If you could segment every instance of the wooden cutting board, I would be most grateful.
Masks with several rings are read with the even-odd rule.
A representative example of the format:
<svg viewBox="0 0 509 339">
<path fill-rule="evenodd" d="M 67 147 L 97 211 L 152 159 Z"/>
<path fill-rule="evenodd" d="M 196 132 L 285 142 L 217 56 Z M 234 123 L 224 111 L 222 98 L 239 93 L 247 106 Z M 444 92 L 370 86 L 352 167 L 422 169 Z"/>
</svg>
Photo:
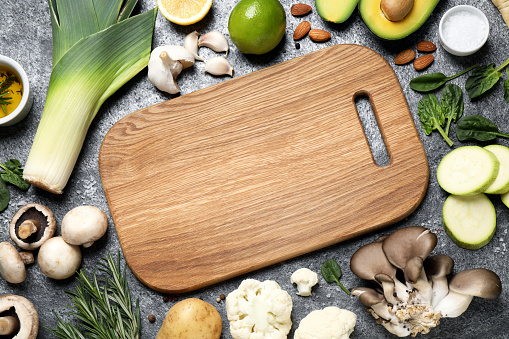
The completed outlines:
<svg viewBox="0 0 509 339">
<path fill-rule="evenodd" d="M 155 290 L 172 293 L 190 291 L 384 227 L 409 215 L 420 203 L 427 188 L 429 172 L 426 156 L 398 80 L 389 64 L 379 55 L 367 48 L 355 45 L 336 45 L 131 113 L 114 125 L 104 139 L 99 156 L 99 168 L 103 186 L 122 249 L 129 267 L 142 282 Z M 384 167 L 376 166 L 353 101 L 360 94 L 369 96 L 391 163 Z"/>
</svg>

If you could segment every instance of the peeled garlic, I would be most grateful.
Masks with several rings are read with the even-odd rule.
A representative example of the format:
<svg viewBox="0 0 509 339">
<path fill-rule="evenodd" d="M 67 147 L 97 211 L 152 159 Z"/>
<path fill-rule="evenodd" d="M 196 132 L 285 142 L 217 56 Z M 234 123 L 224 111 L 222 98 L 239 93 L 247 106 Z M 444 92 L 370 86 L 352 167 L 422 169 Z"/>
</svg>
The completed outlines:
<svg viewBox="0 0 509 339">
<path fill-rule="evenodd" d="M 205 67 L 205 72 L 207 72 L 214 75 L 227 75 L 232 76 L 233 74 L 233 68 L 229 62 L 223 57 L 214 57 L 206 62 Z"/>
<path fill-rule="evenodd" d="M 188 34 L 184 40 L 184 48 L 186 49 L 194 56 L 195 60 L 202 61 L 204 61 L 204 59 L 198 56 L 198 47 L 199 49 L 198 42 L 198 38 L 199 34 L 197 31 L 191 32 L 193 33 Z"/>
<path fill-rule="evenodd" d="M 221 33 L 217 31 L 211 31 L 200 37 L 198 41 L 198 47 L 207 47 L 211 49 L 216 52 L 224 52 L 228 53 L 229 46 L 226 37 Z"/>
</svg>

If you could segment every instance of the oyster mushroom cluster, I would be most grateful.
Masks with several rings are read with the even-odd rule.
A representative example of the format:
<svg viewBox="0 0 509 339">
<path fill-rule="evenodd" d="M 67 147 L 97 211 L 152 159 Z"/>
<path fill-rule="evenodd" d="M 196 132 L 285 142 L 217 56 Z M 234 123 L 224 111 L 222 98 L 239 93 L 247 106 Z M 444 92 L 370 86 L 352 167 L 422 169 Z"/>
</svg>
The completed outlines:
<svg viewBox="0 0 509 339">
<path fill-rule="evenodd" d="M 415 336 L 419 333 L 429 333 L 430 329 L 437 326 L 441 317 L 457 317 L 467 309 L 474 296 L 489 299 L 496 299 L 501 293 L 501 281 L 497 274 L 489 270 L 481 268 L 468 269 L 455 274 L 449 281 L 447 277 L 453 271 L 454 263 L 450 257 L 441 254 L 428 257 L 437 244 L 437 236 L 428 229 L 418 226 L 413 226 L 398 230 L 362 247 L 353 254 L 350 264 L 352 272 L 361 278 L 376 283 L 377 288 L 360 287 L 352 289 L 352 295 L 358 296 L 361 303 L 366 306 L 378 324 L 382 325 L 390 332 L 400 337 Z"/>
</svg>

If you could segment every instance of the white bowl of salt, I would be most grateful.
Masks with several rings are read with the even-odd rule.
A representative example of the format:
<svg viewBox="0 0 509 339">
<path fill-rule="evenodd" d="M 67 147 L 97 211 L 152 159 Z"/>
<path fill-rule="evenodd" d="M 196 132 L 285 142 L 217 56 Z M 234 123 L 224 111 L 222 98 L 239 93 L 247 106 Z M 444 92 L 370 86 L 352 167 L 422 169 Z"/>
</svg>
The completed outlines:
<svg viewBox="0 0 509 339">
<path fill-rule="evenodd" d="M 439 33 L 440 41 L 444 49 L 450 53 L 457 56 L 465 56 L 470 55 L 478 51 L 487 41 L 489 34 L 489 23 L 487 18 L 483 12 L 473 6 L 465 5 L 459 5 L 448 10 L 443 16 L 439 25 Z"/>
</svg>

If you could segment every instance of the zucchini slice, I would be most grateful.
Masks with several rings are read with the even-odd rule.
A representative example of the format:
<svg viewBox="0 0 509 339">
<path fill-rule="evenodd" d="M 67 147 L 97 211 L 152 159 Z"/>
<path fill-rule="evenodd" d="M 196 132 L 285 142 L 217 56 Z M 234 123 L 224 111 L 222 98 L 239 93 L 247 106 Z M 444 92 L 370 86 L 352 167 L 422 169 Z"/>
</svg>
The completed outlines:
<svg viewBox="0 0 509 339">
<path fill-rule="evenodd" d="M 478 249 L 486 245 L 491 240 L 495 233 L 496 227 L 496 212 L 494 206 L 488 197 L 484 193 L 470 196 L 464 196 L 450 195 L 446 200 L 443 206 L 442 214 L 446 232 L 451 239 L 459 246 L 466 249 Z"/>
<path fill-rule="evenodd" d="M 484 193 L 493 194 L 503 194 L 509 192 L 509 148 L 505 146 L 501 145 L 489 145 L 483 148 L 493 153 L 497 158 L 500 164 L 498 173 L 495 181 L 486 189 Z"/>
<path fill-rule="evenodd" d="M 502 195 L 501 194 L 501 199 L 504 204 L 508 207 L 509 207 L 509 192 L 507 193 L 506 193 Z"/>
<path fill-rule="evenodd" d="M 464 146 L 456 149 L 447 154 L 441 161 L 437 169 L 437 179 L 440 186 L 446 191 L 455 195 L 473 195 L 484 192 L 495 180 L 499 171 L 499 162 L 496 156 L 488 150 L 478 146 Z"/>
</svg>

